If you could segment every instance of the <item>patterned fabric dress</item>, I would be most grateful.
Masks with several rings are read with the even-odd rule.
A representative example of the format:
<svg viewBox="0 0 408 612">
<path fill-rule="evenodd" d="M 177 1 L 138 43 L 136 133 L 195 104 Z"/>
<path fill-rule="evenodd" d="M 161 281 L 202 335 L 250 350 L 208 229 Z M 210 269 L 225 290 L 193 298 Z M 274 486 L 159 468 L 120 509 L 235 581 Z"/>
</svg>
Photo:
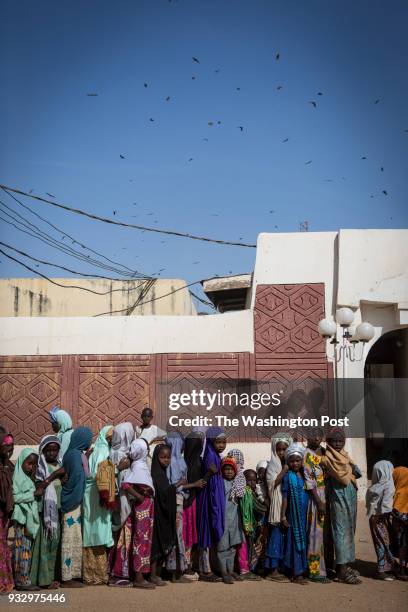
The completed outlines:
<svg viewBox="0 0 408 612">
<path fill-rule="evenodd" d="M 61 549 L 62 581 L 80 579 L 82 575 L 82 544 L 81 521 L 81 505 L 72 510 L 62 515 L 62 530 Z"/>
<path fill-rule="evenodd" d="M 24 526 L 15 523 L 14 527 L 15 533 L 13 552 L 13 556 L 14 578 L 16 587 L 23 587 L 31 585 L 30 575 L 31 557 L 31 552 L 33 541 L 32 537 L 26 535 Z"/>
<path fill-rule="evenodd" d="M 310 493 L 307 515 L 308 553 L 307 557 L 309 572 L 309 578 L 317 580 L 321 577 L 326 577 L 326 570 L 324 556 L 324 547 L 323 540 L 325 517 L 318 513 L 316 501 L 313 495 Z M 320 500 L 325 503 L 325 486 L 323 470 L 320 464 L 321 458 L 320 454 L 310 449 L 307 449 L 304 460 L 304 468 L 305 488 L 309 491 L 315 490 Z"/>
<path fill-rule="evenodd" d="M 390 546 L 391 522 L 391 513 L 387 513 L 387 514 L 371 516 L 369 520 L 370 529 L 377 558 L 377 572 L 380 573 L 389 572 L 393 569 L 394 561 L 394 557 L 391 551 Z"/>
<path fill-rule="evenodd" d="M 146 497 L 142 503 L 138 505 L 132 504 L 132 508 L 131 513 L 119 533 L 116 545 L 111 549 L 110 558 L 111 573 L 112 577 L 121 579 L 132 580 L 136 572 L 146 573 L 150 573 L 150 559 L 154 514 L 154 498 Z"/>
<path fill-rule="evenodd" d="M 11 560 L 11 552 L 8 546 L 7 537 L 8 537 L 9 521 L 8 517 L 0 508 L 0 593 L 8 593 L 12 591 L 14 586 L 13 580 Z"/>
</svg>

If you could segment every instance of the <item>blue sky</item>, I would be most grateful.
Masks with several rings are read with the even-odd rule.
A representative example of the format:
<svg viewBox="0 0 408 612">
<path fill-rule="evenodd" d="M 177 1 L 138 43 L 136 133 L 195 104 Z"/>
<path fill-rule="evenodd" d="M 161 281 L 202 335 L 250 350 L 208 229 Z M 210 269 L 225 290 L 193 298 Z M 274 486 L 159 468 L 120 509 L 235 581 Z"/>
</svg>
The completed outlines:
<svg viewBox="0 0 408 612">
<path fill-rule="evenodd" d="M 308 220 L 311 231 L 336 230 L 340 228 L 407 228 L 408 81 L 406 69 L 408 57 L 408 4 L 404 1 L 351 0 L 337 1 L 214 0 L 62 1 L 3 0 L 0 37 L 2 95 L 0 99 L 1 133 L 1 183 L 42 195 L 52 193 L 58 201 L 105 216 L 144 225 L 254 243 L 259 232 L 298 231 L 300 221 Z M 24 197 L 23 202 L 88 245 L 138 271 L 153 274 L 163 268 L 161 276 L 192 281 L 218 274 L 252 271 L 256 250 L 221 246 L 116 228 L 60 211 Z M 74 260 L 0 222 L 2 240 L 41 258 L 89 273 L 101 271 Z M 1 256 L 2 277 L 33 275 Z M 0 199 L 25 216 L 29 215 L 2 192 Z M 64 276 L 63 272 L 42 266 L 38 269 L 51 276 Z"/>
</svg>

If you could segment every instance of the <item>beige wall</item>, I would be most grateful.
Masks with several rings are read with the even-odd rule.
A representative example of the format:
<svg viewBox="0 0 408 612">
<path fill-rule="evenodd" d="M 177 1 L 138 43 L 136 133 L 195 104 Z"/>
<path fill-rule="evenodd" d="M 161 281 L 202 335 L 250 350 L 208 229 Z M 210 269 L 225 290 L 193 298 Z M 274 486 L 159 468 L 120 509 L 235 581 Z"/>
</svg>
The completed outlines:
<svg viewBox="0 0 408 612">
<path fill-rule="evenodd" d="M 52 279 L 65 286 L 74 285 L 104 294 L 100 295 L 81 289 L 59 287 L 39 278 L 0 279 L 0 317 L 60 317 L 93 316 L 100 313 L 116 311 L 132 307 L 142 291 L 146 288 L 145 281 L 136 280 L 112 281 L 101 279 Z M 196 311 L 188 289 L 182 289 L 186 285 L 185 281 L 176 279 L 158 279 L 141 300 L 148 303 L 134 308 L 132 315 L 195 315 Z M 172 295 L 151 301 L 149 301 L 169 293 Z M 112 314 L 125 316 L 126 311 Z"/>
</svg>

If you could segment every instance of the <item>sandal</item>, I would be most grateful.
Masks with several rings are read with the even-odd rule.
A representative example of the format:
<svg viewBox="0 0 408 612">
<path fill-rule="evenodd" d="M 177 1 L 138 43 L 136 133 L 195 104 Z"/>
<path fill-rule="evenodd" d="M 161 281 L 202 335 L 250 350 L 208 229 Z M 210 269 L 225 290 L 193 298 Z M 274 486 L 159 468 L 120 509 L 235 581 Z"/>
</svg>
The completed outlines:
<svg viewBox="0 0 408 612">
<path fill-rule="evenodd" d="M 349 572 L 350 573 L 345 573 L 343 577 L 337 577 L 337 582 L 352 585 L 357 585 L 362 583 L 361 579 L 353 573 Z"/>
<path fill-rule="evenodd" d="M 133 584 L 133 588 L 148 589 L 156 589 L 155 584 L 145 581 L 141 583 L 134 582 Z"/>
<path fill-rule="evenodd" d="M 232 576 L 233 575 L 226 575 L 222 577 L 222 582 L 225 584 L 234 584 L 234 580 Z"/>
<path fill-rule="evenodd" d="M 309 580 L 302 576 L 298 576 L 293 578 L 292 578 L 291 582 L 295 584 L 303 585 L 307 585 L 309 582 Z"/>
<path fill-rule="evenodd" d="M 317 577 L 309 577 L 309 581 L 311 582 L 324 584 L 328 584 L 334 582 L 326 576 L 319 576 Z"/>
<path fill-rule="evenodd" d="M 261 581 L 262 579 L 261 577 L 251 572 L 248 572 L 244 574 L 241 574 L 242 580 L 253 581 Z"/>
<path fill-rule="evenodd" d="M 132 584 L 129 580 L 123 579 L 118 579 L 118 580 L 108 583 L 109 588 L 110 587 L 123 588 L 132 588 L 133 585 Z"/>
<path fill-rule="evenodd" d="M 155 586 L 160 587 L 167 586 L 166 582 L 160 578 L 157 580 L 151 580 L 150 578 L 150 582 Z"/>
<path fill-rule="evenodd" d="M 266 580 L 277 582 L 289 583 L 291 581 L 285 575 L 281 574 L 276 574 L 278 575 L 268 575 L 265 577 L 265 581 Z"/>
<path fill-rule="evenodd" d="M 239 574 L 238 574 L 235 572 L 231 572 L 231 574 L 230 574 L 236 582 L 237 581 L 243 581 L 243 577 Z"/>
<path fill-rule="evenodd" d="M 222 581 L 221 580 L 221 578 L 212 573 L 210 574 L 200 574 L 199 579 L 199 581 L 208 582 L 213 583 Z"/>
<path fill-rule="evenodd" d="M 391 576 L 391 575 L 384 572 L 379 572 L 375 575 L 375 579 L 383 581 L 394 581 L 394 576 Z"/>
</svg>

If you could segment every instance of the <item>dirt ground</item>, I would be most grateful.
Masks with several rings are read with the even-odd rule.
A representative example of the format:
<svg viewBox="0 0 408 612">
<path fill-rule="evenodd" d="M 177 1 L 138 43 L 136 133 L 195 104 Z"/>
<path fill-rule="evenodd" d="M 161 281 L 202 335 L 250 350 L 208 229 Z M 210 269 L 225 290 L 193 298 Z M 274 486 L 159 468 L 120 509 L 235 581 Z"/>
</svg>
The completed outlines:
<svg viewBox="0 0 408 612">
<path fill-rule="evenodd" d="M 364 508 L 360 507 L 359 512 L 358 528 L 356 537 L 358 568 L 362 577 L 362 584 L 354 586 L 334 583 L 323 585 L 310 583 L 304 586 L 292 584 L 280 584 L 267 581 L 226 585 L 222 583 L 210 584 L 195 582 L 191 584 L 168 585 L 149 592 L 133 589 L 117 589 L 106 587 L 88 587 L 81 589 L 64 590 L 68 603 L 59 605 L 51 604 L 34 605 L 22 604 L 9 604 L 0 597 L 0 608 L 28 608 L 32 611 L 72 610 L 76 612 L 124 612 L 136 610 L 143 612 L 156 612 L 160 610 L 171 612 L 199 612 L 203 611 L 226 612 L 270 612 L 271 609 L 307 612 L 321 612 L 319 610 L 364 612 L 374 610 L 378 612 L 390 612 L 407 609 L 408 597 L 408 582 L 381 582 L 372 578 L 375 571 L 375 557 L 367 522 L 364 516 Z"/>
</svg>

